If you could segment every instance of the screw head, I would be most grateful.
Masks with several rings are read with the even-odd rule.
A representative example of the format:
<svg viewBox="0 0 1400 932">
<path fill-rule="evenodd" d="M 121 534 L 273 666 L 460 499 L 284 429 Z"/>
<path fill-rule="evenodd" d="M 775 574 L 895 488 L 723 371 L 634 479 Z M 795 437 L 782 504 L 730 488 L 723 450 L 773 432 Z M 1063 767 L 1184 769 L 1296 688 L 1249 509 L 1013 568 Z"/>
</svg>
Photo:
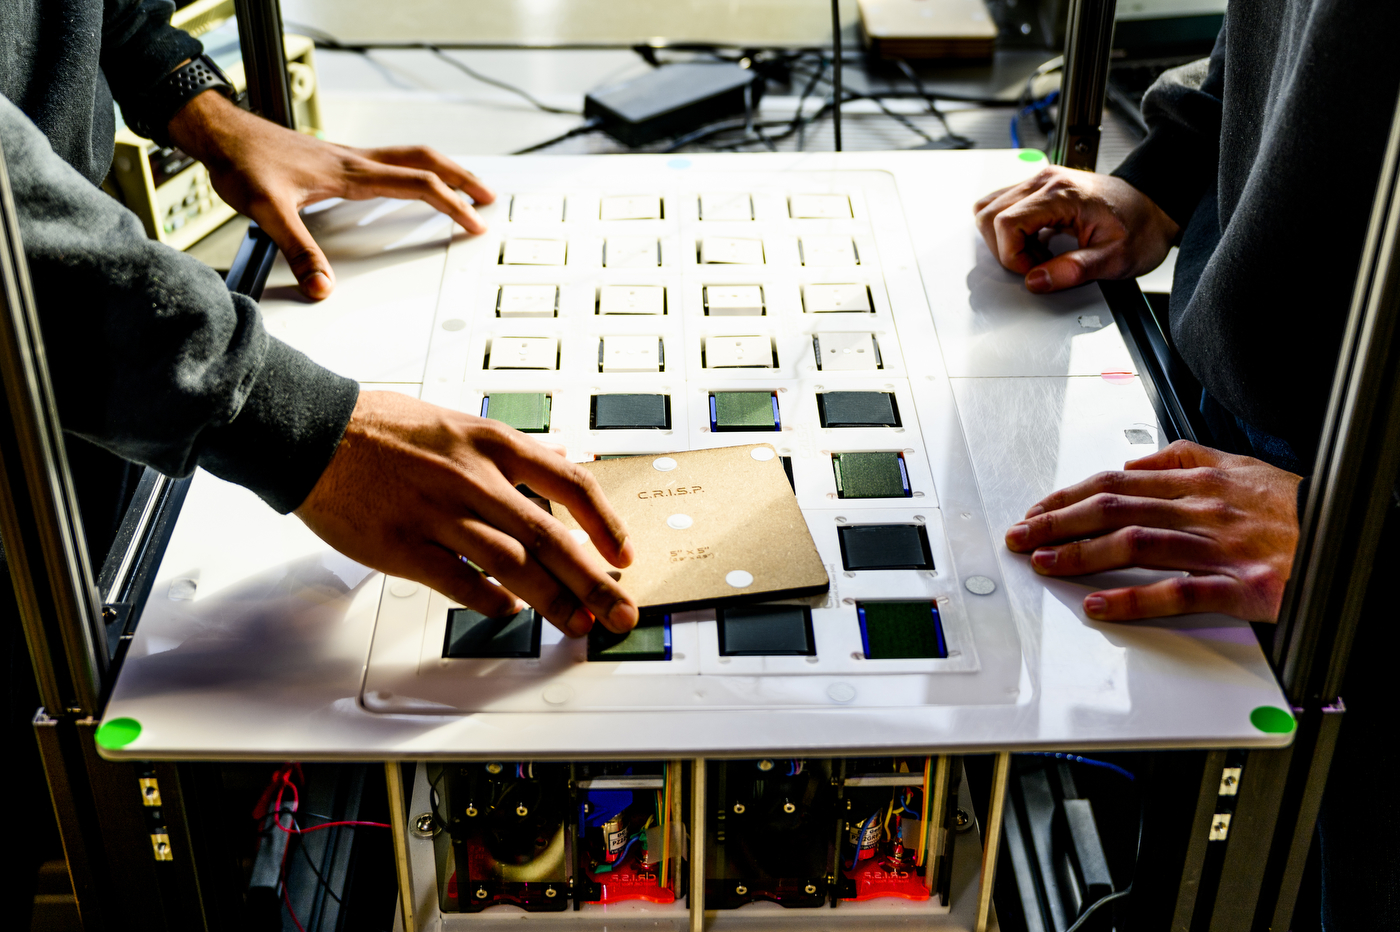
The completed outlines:
<svg viewBox="0 0 1400 932">
<path fill-rule="evenodd" d="M 772 770 L 774 766 L 774 762 L 770 759 L 763 759 L 758 762 L 757 767 L 760 771 L 766 772 Z"/>
<path fill-rule="evenodd" d="M 491 762 L 486 765 L 487 772 L 494 775 L 501 773 L 503 768 L 501 763 L 495 762 Z"/>
<path fill-rule="evenodd" d="M 973 821 L 971 815 L 966 809 L 959 807 L 956 811 L 954 818 L 954 824 L 956 831 L 962 832 L 968 830 L 972 827 Z"/>
<path fill-rule="evenodd" d="M 415 834 L 420 837 L 432 837 L 436 832 L 435 819 L 431 813 L 422 813 L 415 817 L 413 829 Z"/>
</svg>

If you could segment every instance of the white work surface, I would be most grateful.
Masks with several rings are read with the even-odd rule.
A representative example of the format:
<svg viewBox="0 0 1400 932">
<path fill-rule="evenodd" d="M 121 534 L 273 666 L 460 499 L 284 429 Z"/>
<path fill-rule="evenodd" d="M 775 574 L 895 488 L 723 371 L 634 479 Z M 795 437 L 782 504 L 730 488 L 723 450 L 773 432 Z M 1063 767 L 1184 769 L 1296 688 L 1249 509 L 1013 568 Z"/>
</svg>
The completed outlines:
<svg viewBox="0 0 1400 932">
<path fill-rule="evenodd" d="M 307 218 L 338 272 L 338 291 L 320 305 L 300 300 L 286 265 L 278 262 L 262 302 L 270 332 L 368 387 L 396 389 L 475 414 L 490 390 L 552 393 L 551 434 L 576 459 L 767 441 L 792 460 L 797 497 L 832 580 L 830 595 L 811 599 L 816 656 L 719 657 L 712 611 L 674 616 L 672 661 L 598 664 L 546 626 L 539 660 L 443 660 L 447 600 L 407 580 L 386 580 L 329 550 L 294 518 L 275 515 L 249 492 L 197 474 L 105 715 L 139 721 L 141 736 L 111 757 L 207 759 L 613 758 L 1048 748 L 1282 746 L 1292 736 L 1261 733 L 1249 720 L 1257 706 L 1287 707 L 1248 624 L 1212 614 L 1118 626 L 1087 621 L 1079 606 L 1090 580 L 1044 580 L 1001 544 L 1001 532 L 1045 493 L 1156 448 L 1157 421 L 1097 287 L 1036 298 L 994 262 L 972 226 L 971 201 L 1044 165 L 1011 151 L 475 159 L 469 165 L 502 196 L 482 213 L 492 229 L 472 239 L 417 202 L 332 203 Z M 949 647 L 946 660 L 865 660 L 854 603 L 883 598 L 936 600 Z M 844 572 L 835 529 L 845 523 L 924 523 L 937 571 Z M 838 500 L 832 452 L 902 450 L 913 498 Z M 902 428 L 822 430 L 815 416 L 815 392 L 860 388 L 894 392 Z M 671 430 L 590 431 L 589 396 L 601 392 L 657 392 L 671 395 Z M 709 391 L 773 390 L 782 412 L 782 432 L 711 433 Z M 665 349 L 663 372 L 599 372 L 598 349 L 602 334 L 659 336 Z M 883 369 L 818 371 L 811 337 L 825 333 L 874 335 Z M 773 369 L 704 369 L 705 341 L 730 334 L 770 338 L 778 359 Z M 487 370 L 491 339 L 509 337 L 558 340 L 558 370 Z M 595 314 L 596 290 L 607 284 L 666 287 L 666 315 Z M 805 314 L 800 289 L 809 283 L 868 284 L 874 312 Z M 559 317 L 497 318 L 500 284 L 558 285 Z M 703 286 L 763 285 L 766 316 L 704 316 Z M 698 265 L 698 245 L 705 236 L 762 239 L 762 265 Z M 503 241 L 518 237 L 566 240 L 565 265 L 500 265 Z M 861 264 L 834 270 L 800 265 L 802 237 L 850 237 Z M 660 265 L 605 267 L 603 243 L 611 236 L 656 237 Z M 698 215 L 699 193 L 752 193 L 755 220 L 703 221 Z M 790 219 L 789 196 L 834 193 L 850 196 L 851 218 Z M 662 195 L 663 218 L 602 221 L 602 196 Z M 512 194 L 566 196 L 565 219 L 508 220 Z M 971 576 L 993 580 L 995 591 L 979 596 L 966 585 Z"/>
</svg>

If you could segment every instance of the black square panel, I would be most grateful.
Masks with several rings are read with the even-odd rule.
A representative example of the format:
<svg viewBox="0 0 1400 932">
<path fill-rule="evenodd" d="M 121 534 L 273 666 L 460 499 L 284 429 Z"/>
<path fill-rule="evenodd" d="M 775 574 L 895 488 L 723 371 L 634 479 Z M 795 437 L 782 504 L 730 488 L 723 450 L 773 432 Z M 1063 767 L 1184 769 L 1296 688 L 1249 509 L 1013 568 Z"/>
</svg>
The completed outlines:
<svg viewBox="0 0 1400 932">
<path fill-rule="evenodd" d="M 444 658 L 539 658 L 542 621 L 540 616 L 532 609 L 527 609 L 514 615 L 489 618 L 469 608 L 450 609 L 443 653 Z"/>
<path fill-rule="evenodd" d="M 825 428 L 891 427 L 900 427 L 901 423 L 894 394 L 876 391 L 842 391 L 818 393 L 817 398 L 821 426 Z"/>
<path fill-rule="evenodd" d="M 838 530 L 844 568 L 849 571 L 866 570 L 933 570 L 934 565 L 926 529 L 923 525 L 890 524 L 886 525 L 860 525 L 840 526 Z"/>
<path fill-rule="evenodd" d="M 592 397 L 590 420 L 590 429 L 597 430 L 622 429 L 670 429 L 671 417 L 669 396 L 650 394 L 600 394 Z"/>
<path fill-rule="evenodd" d="M 725 656 L 811 656 L 816 654 L 810 607 L 801 605 L 752 605 L 717 610 L 717 625 L 720 655 Z"/>
<path fill-rule="evenodd" d="M 863 652 L 868 660 L 941 659 L 948 657 L 947 645 L 936 603 L 929 601 L 857 601 L 857 613 L 861 629 Z"/>
<path fill-rule="evenodd" d="M 588 635 L 588 660 L 593 661 L 629 662 L 634 661 L 669 661 L 672 655 L 671 615 L 666 614 L 657 616 L 643 616 L 632 630 L 623 634 L 617 634 L 609 631 L 600 624 L 594 624 Z"/>
</svg>

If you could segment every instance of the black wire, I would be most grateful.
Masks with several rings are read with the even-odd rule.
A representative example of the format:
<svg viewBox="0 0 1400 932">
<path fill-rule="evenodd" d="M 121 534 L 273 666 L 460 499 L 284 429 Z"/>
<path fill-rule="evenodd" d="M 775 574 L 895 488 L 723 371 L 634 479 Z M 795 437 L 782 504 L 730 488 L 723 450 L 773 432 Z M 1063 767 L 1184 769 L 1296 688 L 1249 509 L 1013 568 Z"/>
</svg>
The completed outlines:
<svg viewBox="0 0 1400 932">
<path fill-rule="evenodd" d="M 958 142 L 962 143 L 967 147 L 971 147 L 972 140 L 955 132 L 951 127 L 945 115 L 936 105 L 933 98 L 926 91 L 919 76 L 903 58 L 894 58 L 895 64 L 913 84 L 917 93 L 925 102 L 931 114 L 937 118 L 944 128 L 948 136 Z"/>
<path fill-rule="evenodd" d="M 842 151 L 842 133 L 841 114 L 842 90 L 842 42 L 839 5 L 839 0 L 832 0 L 833 52 L 833 92 L 834 106 L 833 112 L 834 142 L 834 149 L 838 152 Z"/>
<path fill-rule="evenodd" d="M 439 58 L 478 81 L 505 90 L 518 96 L 544 112 L 571 115 L 582 115 L 582 111 L 555 107 L 545 104 L 523 89 L 500 80 L 480 73 L 449 55 L 436 45 L 426 43 L 421 46 L 430 51 Z"/>
<path fill-rule="evenodd" d="M 338 904 L 342 903 L 341 897 L 336 894 L 328 881 L 315 865 L 300 836 L 297 836 L 296 843 L 298 848 L 313 873 L 328 895 L 332 897 Z M 299 828 L 294 817 L 293 826 Z"/>
<path fill-rule="evenodd" d="M 525 155 L 549 147 L 573 137 L 591 132 L 599 128 L 603 122 L 597 118 L 591 118 L 583 123 L 563 133 L 539 143 L 514 151 L 510 155 Z"/>
</svg>

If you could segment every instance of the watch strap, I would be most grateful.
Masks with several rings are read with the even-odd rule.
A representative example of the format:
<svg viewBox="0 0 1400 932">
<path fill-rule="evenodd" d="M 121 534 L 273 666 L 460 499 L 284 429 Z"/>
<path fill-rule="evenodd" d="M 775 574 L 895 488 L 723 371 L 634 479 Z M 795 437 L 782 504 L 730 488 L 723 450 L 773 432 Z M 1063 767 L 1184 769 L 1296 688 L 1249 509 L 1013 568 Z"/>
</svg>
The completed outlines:
<svg viewBox="0 0 1400 932">
<path fill-rule="evenodd" d="M 208 55 L 200 55 L 177 68 L 165 76 L 150 89 L 138 98 L 129 124 L 135 132 L 166 147 L 172 146 L 167 130 L 170 120 L 192 99 L 207 90 L 217 89 L 233 100 L 235 91 L 229 79 Z"/>
</svg>

